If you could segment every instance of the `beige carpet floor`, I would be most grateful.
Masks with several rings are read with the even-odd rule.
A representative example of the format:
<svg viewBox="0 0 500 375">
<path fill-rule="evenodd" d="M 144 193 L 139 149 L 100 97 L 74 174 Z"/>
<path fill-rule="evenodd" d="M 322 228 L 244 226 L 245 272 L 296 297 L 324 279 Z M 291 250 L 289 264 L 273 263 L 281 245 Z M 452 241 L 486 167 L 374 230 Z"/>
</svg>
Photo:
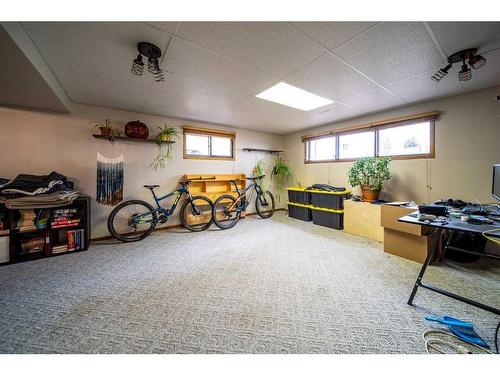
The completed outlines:
<svg viewBox="0 0 500 375">
<path fill-rule="evenodd" d="M 241 221 L 232 230 L 222 231 L 213 229 L 199 233 L 190 233 L 180 229 L 157 232 L 142 242 L 130 244 L 113 243 L 93 244 L 89 251 L 36 261 L 0 267 L 0 352 L 6 353 L 424 353 L 421 333 L 431 325 L 422 319 L 428 314 L 451 315 L 475 322 L 477 331 L 491 344 L 498 316 L 424 290 L 418 292 L 414 307 L 405 304 L 420 266 L 414 262 L 384 253 L 381 244 L 342 232 L 291 219 L 279 211 L 272 219 L 264 220 L 253 216 Z M 429 269 L 426 280 L 492 305 L 500 306 L 500 263 L 478 264 L 466 269 L 459 265 L 452 267 L 434 266 Z"/>
</svg>

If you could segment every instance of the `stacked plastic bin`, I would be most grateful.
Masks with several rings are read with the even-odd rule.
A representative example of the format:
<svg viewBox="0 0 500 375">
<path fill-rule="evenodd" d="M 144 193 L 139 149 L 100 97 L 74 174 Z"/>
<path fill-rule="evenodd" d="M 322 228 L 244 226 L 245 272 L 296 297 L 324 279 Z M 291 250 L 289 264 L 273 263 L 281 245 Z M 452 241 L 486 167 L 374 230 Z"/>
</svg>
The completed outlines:
<svg viewBox="0 0 500 375">
<path fill-rule="evenodd" d="M 304 221 L 312 221 L 312 214 L 310 206 L 311 200 L 311 194 L 303 188 L 297 187 L 290 187 L 292 188 L 287 188 L 289 201 L 288 202 L 288 207 L 289 217 L 290 217 Z"/>
<path fill-rule="evenodd" d="M 344 209 L 343 204 L 344 200 L 351 192 L 347 190 L 339 192 L 335 192 L 318 190 L 307 190 L 303 188 L 294 187 L 288 189 L 289 203 L 288 201 L 289 216 L 295 218 L 305 221 L 311 221 L 315 224 L 340 230 L 343 229 L 343 219 Z"/>
</svg>

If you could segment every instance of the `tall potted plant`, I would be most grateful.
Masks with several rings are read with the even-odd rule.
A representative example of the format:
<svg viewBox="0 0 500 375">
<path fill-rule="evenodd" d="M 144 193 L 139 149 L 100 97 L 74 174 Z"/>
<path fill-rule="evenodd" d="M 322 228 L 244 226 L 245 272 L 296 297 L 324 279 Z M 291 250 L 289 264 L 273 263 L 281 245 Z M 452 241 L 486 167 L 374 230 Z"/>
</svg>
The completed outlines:
<svg viewBox="0 0 500 375">
<path fill-rule="evenodd" d="M 369 202 L 374 201 L 379 199 L 380 193 L 383 186 L 384 182 L 390 179 L 389 163 L 392 160 L 388 157 L 371 157 L 367 158 L 363 158 L 356 161 L 350 169 L 348 173 L 348 181 L 351 186 L 354 187 L 360 186 L 364 200 Z"/>
</svg>

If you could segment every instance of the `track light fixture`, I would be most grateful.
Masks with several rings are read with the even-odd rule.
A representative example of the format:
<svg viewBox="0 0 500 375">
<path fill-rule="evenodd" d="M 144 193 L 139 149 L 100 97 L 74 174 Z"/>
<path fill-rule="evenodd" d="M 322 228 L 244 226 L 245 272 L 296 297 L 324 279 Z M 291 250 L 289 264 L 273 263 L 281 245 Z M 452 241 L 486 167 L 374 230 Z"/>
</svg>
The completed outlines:
<svg viewBox="0 0 500 375">
<path fill-rule="evenodd" d="M 159 60 L 158 60 L 161 56 L 161 50 L 156 46 L 150 43 L 142 42 L 137 45 L 137 47 L 139 54 L 135 60 L 134 58 L 131 70 L 132 74 L 139 76 L 143 74 L 144 68 L 144 64 L 142 60 L 142 56 L 148 57 L 147 63 L 148 71 L 154 75 L 156 82 L 164 82 L 164 78 L 162 70 L 159 66 Z"/>
<path fill-rule="evenodd" d="M 462 63 L 461 69 L 459 72 L 459 80 L 463 82 L 472 79 L 472 73 L 469 66 L 474 69 L 478 69 L 482 67 L 486 64 L 486 59 L 480 55 L 477 55 L 477 48 L 472 48 L 470 49 L 462 50 L 448 57 L 448 62 L 447 66 L 438 70 L 431 78 L 434 82 L 438 82 L 446 76 L 448 72 L 451 68 L 454 63 Z M 469 60 L 467 65 L 466 60 Z"/>
</svg>

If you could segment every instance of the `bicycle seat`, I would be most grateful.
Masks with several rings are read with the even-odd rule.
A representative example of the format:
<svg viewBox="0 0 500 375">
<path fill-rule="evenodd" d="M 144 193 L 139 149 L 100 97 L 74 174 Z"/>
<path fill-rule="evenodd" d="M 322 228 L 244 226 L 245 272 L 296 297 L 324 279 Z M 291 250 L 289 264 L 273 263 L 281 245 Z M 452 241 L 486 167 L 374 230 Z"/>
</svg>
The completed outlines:
<svg viewBox="0 0 500 375">
<path fill-rule="evenodd" d="M 260 175 L 262 176 L 250 177 L 246 177 L 247 180 L 254 180 L 261 179 L 265 177 L 265 175 Z"/>
<path fill-rule="evenodd" d="M 144 187 L 152 190 L 153 189 L 160 186 L 161 185 L 143 185 Z"/>
</svg>

